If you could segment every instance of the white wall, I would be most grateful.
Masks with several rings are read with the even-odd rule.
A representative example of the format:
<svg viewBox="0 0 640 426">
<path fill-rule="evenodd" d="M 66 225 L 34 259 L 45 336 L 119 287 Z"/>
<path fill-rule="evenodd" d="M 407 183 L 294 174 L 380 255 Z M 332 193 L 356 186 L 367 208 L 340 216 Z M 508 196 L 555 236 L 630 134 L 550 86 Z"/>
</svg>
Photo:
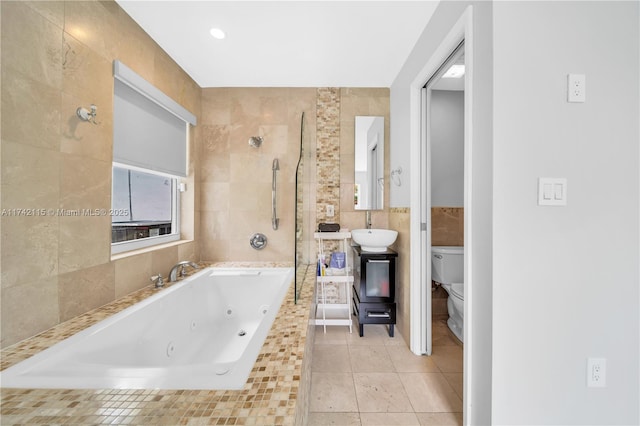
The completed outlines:
<svg viewBox="0 0 640 426">
<path fill-rule="evenodd" d="M 494 124 L 493 345 L 493 423 L 498 424 L 638 424 L 639 386 L 639 238 L 639 61 L 638 2 L 495 2 L 493 7 L 494 51 Z M 538 207 L 537 202 L 537 177 L 564 177 L 568 179 L 567 207 Z M 586 358 L 591 356 L 607 358 L 607 388 L 586 388 Z M 586 103 L 566 103 L 566 77 L 570 73 L 586 73 Z"/>
<path fill-rule="evenodd" d="M 464 160 L 464 91 L 434 90 L 431 93 L 431 128 L 431 179 L 431 207 L 464 207 L 464 201 Z"/>
<path fill-rule="evenodd" d="M 472 258 L 474 290 L 471 324 L 475 338 L 471 381 L 473 415 L 468 424 L 639 424 L 639 310 L 639 139 L 639 2 L 498 2 L 473 3 L 473 162 L 471 195 L 473 212 Z M 391 169 L 401 166 L 407 179 L 410 175 L 410 86 L 469 3 L 442 1 L 391 88 Z M 537 177 L 566 177 L 568 181 L 568 205 L 564 207 L 538 207 L 536 203 Z M 607 388 L 586 388 L 586 358 L 592 356 L 607 358 Z M 587 74 L 587 103 L 566 104 L 566 76 L 569 72 Z M 410 206 L 412 181 L 406 185 L 391 187 L 391 207 Z"/>
</svg>

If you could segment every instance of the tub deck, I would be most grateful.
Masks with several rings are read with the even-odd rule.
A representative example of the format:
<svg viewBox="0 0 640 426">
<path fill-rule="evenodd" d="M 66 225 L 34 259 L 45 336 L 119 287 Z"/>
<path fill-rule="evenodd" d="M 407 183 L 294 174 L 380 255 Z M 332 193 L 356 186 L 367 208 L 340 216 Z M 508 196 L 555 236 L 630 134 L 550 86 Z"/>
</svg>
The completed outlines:
<svg viewBox="0 0 640 426">
<path fill-rule="evenodd" d="M 2 424 L 132 424 L 136 425 L 163 424 L 169 425 L 214 424 L 255 425 L 297 425 L 305 422 L 308 403 L 308 379 L 310 366 L 303 362 L 305 350 L 313 343 L 313 327 L 308 326 L 315 277 L 313 268 L 309 268 L 298 305 L 294 303 L 294 286 L 291 285 L 244 388 L 236 391 L 224 390 L 148 390 L 114 389 L 81 390 L 71 389 L 18 389 L 4 388 L 0 390 Z M 157 290 L 150 286 L 109 304 L 61 324 L 36 336 L 5 349 L 1 353 L 0 369 L 4 369 L 154 294 Z M 280 266 L 292 266 L 285 264 L 228 263 L 224 262 L 207 265 L 221 267 Z"/>
</svg>

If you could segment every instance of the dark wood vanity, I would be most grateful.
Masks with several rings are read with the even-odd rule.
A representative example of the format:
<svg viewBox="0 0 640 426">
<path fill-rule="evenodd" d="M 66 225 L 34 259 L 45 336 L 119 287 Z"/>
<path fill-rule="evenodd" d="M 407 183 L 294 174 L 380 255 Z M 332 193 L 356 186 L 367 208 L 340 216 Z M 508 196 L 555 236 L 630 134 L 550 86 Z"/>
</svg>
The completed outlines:
<svg viewBox="0 0 640 426">
<path fill-rule="evenodd" d="M 389 336 L 393 338 L 396 319 L 395 286 L 395 273 L 397 253 L 389 248 L 383 252 L 370 252 L 361 250 L 361 246 L 353 246 L 352 269 L 354 276 L 352 306 L 353 313 L 357 318 L 360 337 L 364 335 L 364 324 L 389 324 Z"/>
</svg>

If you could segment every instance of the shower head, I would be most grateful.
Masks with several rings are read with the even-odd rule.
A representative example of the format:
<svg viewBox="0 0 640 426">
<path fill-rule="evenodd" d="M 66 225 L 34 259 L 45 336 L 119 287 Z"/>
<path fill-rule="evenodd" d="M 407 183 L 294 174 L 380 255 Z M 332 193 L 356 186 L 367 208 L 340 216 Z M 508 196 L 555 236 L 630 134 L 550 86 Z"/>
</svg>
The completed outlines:
<svg viewBox="0 0 640 426">
<path fill-rule="evenodd" d="M 250 137 L 248 142 L 249 144 L 249 146 L 256 148 L 260 147 L 263 141 L 263 138 L 259 136 L 254 136 Z"/>
</svg>

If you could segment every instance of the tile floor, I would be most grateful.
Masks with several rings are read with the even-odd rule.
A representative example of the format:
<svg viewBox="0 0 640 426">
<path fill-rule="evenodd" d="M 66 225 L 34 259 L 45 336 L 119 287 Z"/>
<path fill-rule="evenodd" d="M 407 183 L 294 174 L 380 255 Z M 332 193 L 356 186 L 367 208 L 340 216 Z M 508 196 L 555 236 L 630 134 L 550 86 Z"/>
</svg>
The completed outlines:
<svg viewBox="0 0 640 426">
<path fill-rule="evenodd" d="M 433 322 L 433 353 L 431 357 L 413 355 L 396 329 L 395 338 L 388 337 L 386 326 L 378 325 L 364 325 L 364 337 L 360 338 L 354 325 L 352 334 L 345 326 L 327 327 L 326 335 L 320 325 L 316 328 L 312 365 L 309 426 L 344 425 L 440 425 L 462 425 L 463 367 L 462 346 L 449 331 L 443 318 Z"/>
</svg>

